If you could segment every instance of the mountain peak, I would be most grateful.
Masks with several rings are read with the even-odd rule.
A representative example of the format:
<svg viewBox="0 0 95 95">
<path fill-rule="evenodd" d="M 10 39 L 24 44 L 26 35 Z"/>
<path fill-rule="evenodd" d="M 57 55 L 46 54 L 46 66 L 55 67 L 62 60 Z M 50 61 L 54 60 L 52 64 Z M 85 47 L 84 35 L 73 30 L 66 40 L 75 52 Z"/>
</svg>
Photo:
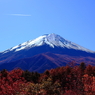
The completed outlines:
<svg viewBox="0 0 95 95">
<path fill-rule="evenodd" d="M 53 33 L 49 34 L 44 34 L 49 37 L 50 35 L 50 37 L 54 37 L 59 36 L 57 34 Z"/>
<path fill-rule="evenodd" d="M 41 46 L 45 44 L 49 45 L 51 48 L 59 47 L 64 48 L 72 49 L 86 51 L 86 52 L 95 53 L 95 52 L 91 51 L 87 49 L 72 42 L 65 39 L 58 35 L 54 33 L 50 33 L 52 34 L 46 34 L 37 38 L 33 40 L 28 41 L 16 46 L 11 48 L 11 49 L 4 51 L 4 53 L 8 52 L 9 51 L 16 51 L 14 52 L 19 51 L 25 49 L 29 49 L 33 47 L 36 47 Z"/>
<path fill-rule="evenodd" d="M 60 36 L 54 33 L 50 33 L 52 34 L 46 34 L 42 35 L 44 36 L 48 39 L 50 39 L 54 40 L 59 38 Z"/>
</svg>

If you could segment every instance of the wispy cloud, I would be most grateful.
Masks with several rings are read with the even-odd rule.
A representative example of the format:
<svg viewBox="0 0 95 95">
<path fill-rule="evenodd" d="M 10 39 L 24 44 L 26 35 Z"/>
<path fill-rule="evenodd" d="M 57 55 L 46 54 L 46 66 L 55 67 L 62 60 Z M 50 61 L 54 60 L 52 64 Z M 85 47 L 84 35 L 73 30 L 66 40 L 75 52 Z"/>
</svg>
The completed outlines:
<svg viewBox="0 0 95 95">
<path fill-rule="evenodd" d="M 8 15 L 17 16 L 30 16 L 32 15 L 26 14 L 10 14 Z"/>
</svg>

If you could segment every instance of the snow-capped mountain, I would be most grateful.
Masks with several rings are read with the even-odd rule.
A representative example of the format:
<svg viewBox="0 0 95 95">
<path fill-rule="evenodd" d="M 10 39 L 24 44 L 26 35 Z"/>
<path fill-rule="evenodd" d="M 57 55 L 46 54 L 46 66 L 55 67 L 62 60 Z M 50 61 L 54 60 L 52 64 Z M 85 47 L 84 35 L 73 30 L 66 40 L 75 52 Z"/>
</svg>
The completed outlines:
<svg viewBox="0 0 95 95">
<path fill-rule="evenodd" d="M 33 56 L 37 54 L 39 54 L 47 52 L 55 53 L 60 54 L 66 54 L 72 56 L 90 56 L 95 57 L 95 52 L 87 49 L 83 47 L 72 42 L 65 39 L 60 36 L 53 33 L 51 34 L 46 34 L 37 38 L 33 40 L 28 41 L 16 46 L 4 51 L 0 53 L 0 63 L 9 62 L 17 60 L 23 58 L 25 58 Z"/>
<path fill-rule="evenodd" d="M 7 50 L 1 53 L 6 53 L 12 51 L 16 52 L 19 51 L 26 49 L 29 49 L 34 47 L 41 46 L 45 44 L 46 44 L 53 48 L 58 47 L 72 49 L 85 51 L 91 53 L 95 53 L 95 52 L 85 48 L 74 43 L 65 39 L 60 36 L 53 33 L 51 34 L 47 34 L 39 37 L 33 40 L 28 41 L 14 47 L 12 47 L 12 48 Z"/>
<path fill-rule="evenodd" d="M 60 36 L 53 33 L 51 34 L 46 34 L 37 38 L 33 40 L 28 41 L 16 46 L 4 51 L 0 53 L 0 70 L 3 69 L 11 70 L 18 67 L 24 70 L 36 71 L 43 72 L 47 69 L 56 68 L 56 67 L 65 66 L 70 62 L 74 61 L 76 64 L 80 64 L 81 61 L 86 63 L 87 64 L 95 65 L 95 52 L 87 49 L 83 47 L 65 39 Z"/>
</svg>

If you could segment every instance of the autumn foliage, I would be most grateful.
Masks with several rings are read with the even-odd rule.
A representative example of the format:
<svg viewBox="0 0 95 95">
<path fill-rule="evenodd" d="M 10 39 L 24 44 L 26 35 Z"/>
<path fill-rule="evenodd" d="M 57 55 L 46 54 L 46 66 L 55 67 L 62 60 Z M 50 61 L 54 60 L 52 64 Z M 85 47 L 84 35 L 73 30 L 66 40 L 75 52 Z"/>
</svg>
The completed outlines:
<svg viewBox="0 0 95 95">
<path fill-rule="evenodd" d="M 68 66 L 60 67 L 55 69 L 47 70 L 43 73 L 34 72 L 24 71 L 20 69 L 15 69 L 9 72 L 10 71 L 4 70 L 0 71 L 0 95 L 95 95 L 95 66 L 91 66 L 91 65 L 86 66 L 85 63 L 81 63 L 80 66 Z"/>
</svg>

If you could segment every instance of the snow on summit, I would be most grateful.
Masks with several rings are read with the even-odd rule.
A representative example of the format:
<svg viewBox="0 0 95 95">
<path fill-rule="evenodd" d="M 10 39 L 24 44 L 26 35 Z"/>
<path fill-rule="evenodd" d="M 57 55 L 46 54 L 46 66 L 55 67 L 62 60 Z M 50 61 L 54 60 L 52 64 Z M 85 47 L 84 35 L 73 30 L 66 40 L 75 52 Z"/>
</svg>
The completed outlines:
<svg viewBox="0 0 95 95">
<path fill-rule="evenodd" d="M 53 33 L 51 34 L 46 34 L 37 38 L 33 40 L 28 41 L 16 46 L 11 48 L 11 49 L 4 51 L 4 53 L 8 52 L 9 51 L 13 51 L 14 49 L 15 52 L 18 51 L 25 49 L 28 49 L 34 47 L 40 46 L 46 44 L 53 48 L 56 46 L 57 47 L 65 48 L 72 49 L 80 50 L 88 52 L 95 53 L 95 52 L 92 51 L 85 48 L 74 43 L 70 41 L 66 40 L 60 36 Z"/>
</svg>

